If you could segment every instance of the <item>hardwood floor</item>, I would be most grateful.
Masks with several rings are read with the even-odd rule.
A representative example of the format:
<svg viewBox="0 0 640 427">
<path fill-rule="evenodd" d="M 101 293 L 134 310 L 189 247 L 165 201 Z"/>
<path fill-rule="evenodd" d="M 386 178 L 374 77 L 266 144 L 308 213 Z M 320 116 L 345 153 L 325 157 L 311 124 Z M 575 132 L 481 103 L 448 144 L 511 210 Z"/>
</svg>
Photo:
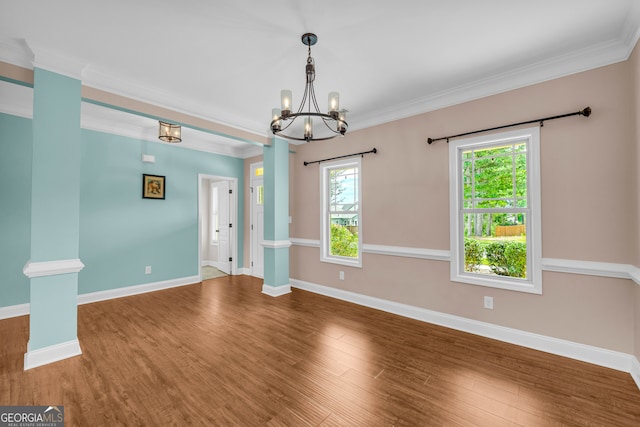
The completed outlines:
<svg viewBox="0 0 640 427">
<path fill-rule="evenodd" d="M 23 358 L 28 338 L 28 317 L 0 320 L 0 405 L 65 405 L 66 426 L 166 425 L 311 426 L 528 426 L 571 425 L 640 426 L 640 391 L 628 374 L 416 321 L 294 289 L 292 293 L 275 299 L 261 294 L 262 281 L 246 276 L 230 276 L 184 287 L 79 306 L 78 336 L 84 355 L 23 372 Z"/>
</svg>

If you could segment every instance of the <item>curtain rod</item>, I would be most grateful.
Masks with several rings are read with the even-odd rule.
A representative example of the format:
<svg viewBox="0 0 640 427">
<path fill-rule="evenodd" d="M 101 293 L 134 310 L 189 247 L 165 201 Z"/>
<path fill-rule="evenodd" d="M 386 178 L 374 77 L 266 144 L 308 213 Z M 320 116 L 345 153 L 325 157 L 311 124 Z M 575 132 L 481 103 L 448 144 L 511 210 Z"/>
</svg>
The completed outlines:
<svg viewBox="0 0 640 427">
<path fill-rule="evenodd" d="M 450 136 L 437 138 L 428 138 L 428 144 L 441 140 L 446 140 L 448 144 L 450 138 L 455 138 L 469 135 L 484 132 L 496 130 L 511 127 L 539 122 L 541 127 L 543 126 L 545 121 L 557 119 L 577 115 L 581 115 L 586 117 L 590 116 L 592 111 L 590 107 L 587 107 L 582 110 L 576 112 L 559 115 L 543 118 L 521 122 L 479 130 L 468 132 Z"/>
<path fill-rule="evenodd" d="M 306 161 L 304 162 L 304 166 L 315 163 L 320 163 L 326 161 L 332 160 L 349 157 L 361 155 L 360 156 L 371 153 L 376 154 L 378 150 L 375 148 L 371 149 L 373 150 L 363 152 L 350 154 L 341 156 L 334 157 L 320 160 L 308 162 Z"/>
</svg>

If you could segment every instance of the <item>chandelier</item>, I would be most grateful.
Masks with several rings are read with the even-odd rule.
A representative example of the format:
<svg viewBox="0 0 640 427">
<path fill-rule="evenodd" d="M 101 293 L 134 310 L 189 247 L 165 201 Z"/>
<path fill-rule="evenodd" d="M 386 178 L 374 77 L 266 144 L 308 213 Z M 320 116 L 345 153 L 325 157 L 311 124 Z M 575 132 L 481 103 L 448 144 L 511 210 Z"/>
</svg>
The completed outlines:
<svg viewBox="0 0 640 427">
<path fill-rule="evenodd" d="M 348 126 L 346 119 L 346 110 L 339 110 L 339 92 L 330 92 L 328 96 L 329 111 L 325 114 L 320 112 L 316 98 L 313 85 L 315 78 L 315 63 L 311 55 L 311 46 L 316 45 L 318 38 L 314 33 L 305 33 L 301 38 L 304 45 L 308 46 L 308 55 L 306 67 L 306 85 L 300 106 L 296 112 L 292 112 L 292 91 L 286 89 L 281 91 L 281 109 L 273 108 L 270 127 L 273 134 L 287 139 L 307 142 L 327 140 L 346 133 Z M 296 123 L 297 118 L 302 119 Z M 316 126 L 314 130 L 314 118 Z"/>
</svg>

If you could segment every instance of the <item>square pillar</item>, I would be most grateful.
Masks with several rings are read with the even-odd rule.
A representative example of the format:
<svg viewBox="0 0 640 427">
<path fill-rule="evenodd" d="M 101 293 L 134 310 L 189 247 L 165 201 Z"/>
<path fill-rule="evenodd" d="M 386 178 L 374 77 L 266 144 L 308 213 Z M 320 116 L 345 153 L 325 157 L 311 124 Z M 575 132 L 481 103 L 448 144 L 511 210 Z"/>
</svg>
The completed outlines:
<svg viewBox="0 0 640 427">
<path fill-rule="evenodd" d="M 262 244 L 264 248 L 264 282 L 262 292 L 272 296 L 278 296 L 292 292 L 289 280 L 289 248 L 291 244 L 289 236 L 289 145 L 286 141 L 273 137 L 270 146 L 264 146 L 263 152 L 264 176 L 264 239 Z"/>
<path fill-rule="evenodd" d="M 31 244 L 30 259 L 26 264 L 23 271 L 30 279 L 30 314 L 29 339 L 24 368 L 28 369 L 80 354 L 81 352 L 77 336 L 77 311 L 78 273 L 84 266 L 79 259 L 79 222 L 81 137 L 80 122 L 81 100 L 81 80 L 34 66 L 33 136 L 31 206 Z"/>
</svg>

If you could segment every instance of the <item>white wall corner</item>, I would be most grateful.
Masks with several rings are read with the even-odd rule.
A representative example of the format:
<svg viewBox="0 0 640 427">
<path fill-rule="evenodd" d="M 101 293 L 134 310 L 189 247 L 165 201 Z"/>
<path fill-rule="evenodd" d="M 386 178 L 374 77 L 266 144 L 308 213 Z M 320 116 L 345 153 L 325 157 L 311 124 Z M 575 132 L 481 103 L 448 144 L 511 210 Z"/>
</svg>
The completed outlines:
<svg viewBox="0 0 640 427">
<path fill-rule="evenodd" d="M 286 294 L 291 293 L 291 285 L 273 286 L 263 284 L 262 291 L 262 293 L 268 295 L 272 297 L 278 297 Z"/>
<path fill-rule="evenodd" d="M 73 273 L 77 273 L 84 268 L 84 264 L 78 259 L 68 259 L 66 260 L 62 260 L 38 262 L 32 262 L 29 260 L 25 265 L 23 269 L 23 274 L 30 278 L 56 275 Z"/>
<path fill-rule="evenodd" d="M 28 350 L 24 357 L 24 370 L 35 368 L 44 365 L 83 354 L 82 353 L 77 337 L 76 339 L 66 342 L 58 344 L 35 350 Z"/>
</svg>

